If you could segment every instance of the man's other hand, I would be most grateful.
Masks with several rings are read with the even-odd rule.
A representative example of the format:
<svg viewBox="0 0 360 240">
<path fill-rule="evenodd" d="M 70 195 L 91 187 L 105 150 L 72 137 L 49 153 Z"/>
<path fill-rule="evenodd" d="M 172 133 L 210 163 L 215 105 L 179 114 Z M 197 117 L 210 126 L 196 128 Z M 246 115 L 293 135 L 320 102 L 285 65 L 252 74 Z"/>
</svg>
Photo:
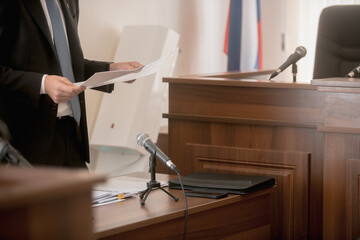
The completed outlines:
<svg viewBox="0 0 360 240">
<path fill-rule="evenodd" d="M 46 95 L 47 93 L 55 103 L 61 103 L 70 101 L 73 97 L 77 95 L 86 89 L 86 87 L 79 87 L 75 85 L 69 80 L 66 78 L 60 76 L 54 75 L 47 75 L 45 79 L 45 83 L 44 83 Z"/>
<path fill-rule="evenodd" d="M 137 69 L 142 67 L 143 65 L 138 62 L 134 61 L 130 61 L 132 62 L 123 62 L 111 63 L 110 66 L 110 71 L 119 70 L 132 70 Z"/>
</svg>

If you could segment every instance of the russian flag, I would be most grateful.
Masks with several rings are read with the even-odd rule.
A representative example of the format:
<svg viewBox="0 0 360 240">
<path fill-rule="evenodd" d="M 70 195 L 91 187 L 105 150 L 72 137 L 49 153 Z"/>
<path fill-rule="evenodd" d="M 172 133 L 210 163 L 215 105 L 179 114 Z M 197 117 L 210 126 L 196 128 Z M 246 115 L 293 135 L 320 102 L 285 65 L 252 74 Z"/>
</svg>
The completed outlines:
<svg viewBox="0 0 360 240">
<path fill-rule="evenodd" d="M 262 53 L 261 30 L 260 5 L 260 0 L 231 0 L 230 5 L 228 18 L 225 38 L 224 51 L 228 56 L 228 71 L 244 71 L 249 70 L 262 69 Z"/>
</svg>

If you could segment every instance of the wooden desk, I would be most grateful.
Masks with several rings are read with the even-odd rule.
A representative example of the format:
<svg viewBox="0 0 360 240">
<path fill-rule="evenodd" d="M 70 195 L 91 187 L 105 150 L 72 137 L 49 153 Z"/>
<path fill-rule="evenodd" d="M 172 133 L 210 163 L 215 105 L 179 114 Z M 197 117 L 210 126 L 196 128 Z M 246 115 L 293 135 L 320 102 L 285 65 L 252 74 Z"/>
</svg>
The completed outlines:
<svg viewBox="0 0 360 240">
<path fill-rule="evenodd" d="M 169 156 L 183 174 L 188 174 L 198 171 L 266 175 L 274 177 L 277 183 L 277 239 L 356 239 L 360 234 L 359 196 L 360 192 L 360 79 L 350 79 L 342 78 L 313 80 L 311 84 L 262 81 L 264 72 L 250 72 L 248 73 L 229 73 L 207 76 L 192 76 L 163 78 L 169 85 L 169 112 L 163 116 L 169 119 Z"/>
<path fill-rule="evenodd" d="M 93 231 L 92 224 L 91 197 L 92 185 L 104 181 L 106 178 L 99 176 L 90 176 L 88 171 L 56 169 L 46 168 L 27 169 L 15 167 L 7 168 L 0 165 L 0 239 L 18 239 L 25 240 L 29 239 L 46 240 L 68 240 L 91 239 Z"/>
<path fill-rule="evenodd" d="M 144 206 L 140 205 L 138 196 L 127 199 L 123 202 L 103 206 L 94 208 L 95 239 L 145 239 L 149 240 L 174 239 L 182 239 L 184 230 L 185 210 L 182 190 L 171 190 L 169 191 L 180 199 L 177 203 L 165 193 L 160 190 L 153 190 L 148 197 Z M 271 228 L 270 224 L 271 220 L 271 207 L 272 195 L 275 188 L 271 188 L 242 196 L 234 195 L 218 200 L 188 197 L 188 203 L 189 209 L 188 218 L 187 239 L 260 239 L 270 239 Z M 168 175 L 157 175 L 157 180 L 169 180 Z"/>
<path fill-rule="evenodd" d="M 277 181 L 277 221 L 276 226 L 278 239 L 321 239 L 322 213 L 322 187 L 323 165 L 322 158 L 323 150 L 322 133 L 317 132 L 317 126 L 322 123 L 323 105 L 322 94 L 317 91 L 317 87 L 307 84 L 280 83 L 256 80 L 258 72 L 246 74 L 232 74 L 221 76 L 198 76 L 165 78 L 164 81 L 169 83 L 169 113 L 164 115 L 169 121 L 169 156 L 184 175 L 199 171 L 272 176 Z"/>
</svg>

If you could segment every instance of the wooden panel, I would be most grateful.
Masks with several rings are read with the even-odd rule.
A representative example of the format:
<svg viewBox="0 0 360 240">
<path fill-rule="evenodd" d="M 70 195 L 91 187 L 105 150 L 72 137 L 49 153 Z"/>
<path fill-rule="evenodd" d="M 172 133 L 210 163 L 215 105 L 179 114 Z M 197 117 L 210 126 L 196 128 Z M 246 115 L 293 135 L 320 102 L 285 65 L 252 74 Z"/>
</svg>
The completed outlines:
<svg viewBox="0 0 360 240">
<path fill-rule="evenodd" d="M 66 239 L 72 240 L 83 239 L 91 239 L 93 235 L 92 229 L 91 189 L 93 184 L 104 181 L 104 177 L 89 175 L 88 171 L 81 171 L 60 169 L 42 168 L 27 169 L 14 167 L 10 168 L 0 167 L 0 239 L 21 239 L 25 240 L 36 239 L 42 240 L 49 239 L 59 240 Z"/>
<path fill-rule="evenodd" d="M 234 195 L 230 194 L 227 198 L 215 199 L 188 197 L 188 218 L 187 239 L 270 239 L 270 224 L 272 209 L 271 203 L 277 187 L 257 191 L 251 194 L 243 195 Z M 180 199 L 176 202 L 159 189 L 155 189 L 150 194 L 144 206 L 140 205 L 138 198 L 130 198 L 123 202 L 108 205 L 97 208 L 94 207 L 95 239 L 143 239 L 182 239 L 184 228 L 184 199 L 181 190 L 170 189 L 169 192 Z M 157 174 L 157 180 L 166 181 L 176 176 L 172 176 L 161 174 Z M 132 176 L 139 177 L 144 177 L 145 173 L 140 173 Z"/>
<path fill-rule="evenodd" d="M 360 94 L 348 93 L 327 93 L 325 96 L 325 110 L 324 125 L 328 126 L 360 128 L 360 117 L 359 119 L 360 111 Z"/>
<path fill-rule="evenodd" d="M 353 88 L 354 91 L 356 91 L 356 88 L 360 88 L 360 79 L 358 78 L 348 78 L 342 77 L 344 78 L 335 77 L 334 78 L 320 79 L 314 79 L 311 81 L 312 85 L 319 86 L 321 86 L 318 88 L 326 87 L 334 89 L 345 88 Z"/>
<path fill-rule="evenodd" d="M 199 144 L 240 148 L 258 149 L 272 151 L 295 151 L 310 153 L 309 196 L 307 203 L 309 208 L 307 221 L 308 225 L 308 232 L 306 236 L 310 239 L 322 239 L 323 231 L 323 174 L 324 136 L 329 126 L 324 126 L 325 106 L 325 95 L 330 93 L 326 91 L 318 91 L 318 85 L 291 83 L 280 83 L 251 79 L 246 79 L 246 75 L 229 73 L 210 76 L 198 76 L 167 78 L 163 81 L 169 83 L 169 113 L 165 115 L 169 120 L 169 156 L 178 167 L 183 175 L 193 172 L 191 161 L 185 153 L 187 144 Z M 346 129 L 351 132 L 351 127 Z"/>
<path fill-rule="evenodd" d="M 308 200 L 309 208 L 309 235 L 313 239 L 320 239 L 322 234 L 322 198 L 323 164 L 322 160 L 323 156 L 323 133 L 317 133 L 315 129 L 308 128 L 276 127 L 256 125 L 229 124 L 223 123 L 215 123 L 191 121 L 184 121 L 169 119 L 169 142 L 170 140 L 169 151 L 170 157 L 180 170 L 183 175 L 189 174 L 194 171 L 191 161 L 186 154 L 186 143 L 195 143 L 209 145 L 259 149 L 281 151 L 290 151 L 311 152 L 311 167 L 310 180 L 311 186 L 309 190 L 310 195 Z"/>
<path fill-rule="evenodd" d="M 258 126 L 242 124 L 233 124 L 189 121 L 169 120 L 169 142 L 170 140 L 169 151 L 170 157 L 179 168 L 182 174 L 189 174 L 194 171 L 191 168 L 191 164 L 187 164 L 188 160 L 185 155 L 185 145 L 188 143 L 196 143 L 221 146 L 248 148 L 255 148 L 273 150 L 279 150 L 300 151 L 311 152 L 313 156 L 317 161 L 311 163 L 316 174 L 313 179 L 322 182 L 322 134 L 318 134 L 315 129 L 309 129 L 285 127 Z"/>
<path fill-rule="evenodd" d="M 342 127 L 330 126 L 328 127 L 324 126 L 320 126 L 316 129 L 320 132 L 337 133 L 357 134 L 360 134 L 360 128 L 356 128 Z"/>
<path fill-rule="evenodd" d="M 302 239 L 308 237 L 308 210 L 310 159 L 310 154 L 305 152 L 292 152 L 270 151 L 255 149 L 232 148 L 228 147 L 209 145 L 187 144 L 188 159 L 192 160 L 193 167 L 194 171 L 221 172 L 237 174 L 260 175 L 264 175 L 274 177 L 277 183 L 277 195 L 276 212 L 274 228 L 275 234 L 281 239 Z"/>
<path fill-rule="evenodd" d="M 360 79 L 334 78 L 313 80 L 311 85 L 302 84 L 275 83 L 258 80 L 245 80 L 245 75 L 233 73 L 225 73 L 211 76 L 195 76 L 187 78 L 169 78 L 164 81 L 169 83 L 169 112 L 167 116 L 169 120 L 169 154 L 172 159 L 186 175 L 193 171 L 190 160 L 185 154 L 187 144 L 196 144 L 267 150 L 272 151 L 295 151 L 311 153 L 310 171 L 308 231 L 308 239 L 342 239 L 356 237 L 358 210 L 353 216 L 346 204 L 354 206 L 357 193 L 356 186 L 347 184 L 347 159 L 360 159 Z M 221 164 L 237 166 L 234 162 L 219 163 L 224 171 L 230 171 L 232 167 L 225 167 Z M 212 164 L 204 163 L 203 167 L 213 171 Z M 346 202 L 351 195 L 352 202 Z"/>
<path fill-rule="evenodd" d="M 164 119 L 165 118 L 179 120 L 195 121 L 208 122 L 227 123 L 230 124 L 249 124 L 254 125 L 277 126 L 291 127 L 310 128 L 318 128 L 318 125 L 313 123 L 298 123 L 300 122 L 295 123 L 290 121 L 274 120 L 266 120 L 250 118 L 227 117 L 207 116 L 199 115 L 177 114 L 163 114 Z"/>
<path fill-rule="evenodd" d="M 359 117 L 360 113 L 360 83 L 359 79 L 337 78 L 313 80 L 314 84 L 318 85 L 318 91 L 324 92 L 324 125 L 318 127 L 318 131 L 324 132 L 324 169 L 323 192 L 323 239 L 355 239 L 359 237 L 359 233 L 358 187 L 358 166 L 357 161 L 348 159 L 360 159 L 360 121 Z"/>
<path fill-rule="evenodd" d="M 291 89 L 270 89 L 241 87 L 241 88 L 222 86 L 213 86 L 193 85 L 176 84 L 169 86 L 169 95 L 171 99 L 169 103 L 169 114 L 184 114 L 202 116 L 210 116 L 233 117 L 251 119 L 274 120 L 298 122 L 309 123 L 321 123 L 323 114 L 322 111 L 323 102 L 319 93 L 315 90 Z"/>
<path fill-rule="evenodd" d="M 354 160 L 347 160 L 346 163 L 346 239 L 357 239 L 360 235 L 360 212 L 359 214 L 360 209 L 359 204 L 360 206 L 360 159 Z"/>
<path fill-rule="evenodd" d="M 336 87 L 337 88 L 331 87 L 318 87 L 318 91 L 322 92 L 326 92 L 343 93 L 358 93 L 356 94 L 360 93 L 360 89 L 358 88 L 352 88 Z"/>
<path fill-rule="evenodd" d="M 227 239 L 238 240 L 239 238 L 248 239 L 254 235 L 253 229 L 260 230 L 257 234 L 260 239 L 270 239 L 270 218 L 271 214 L 270 209 L 267 204 L 271 201 L 269 193 L 268 195 L 253 199 L 249 201 L 238 202 L 225 206 L 192 214 L 191 212 L 188 219 L 188 225 L 186 239 L 202 239 L 206 240 Z M 182 239 L 184 228 L 184 216 L 166 221 L 160 223 L 107 237 L 101 239 L 105 240 L 126 239 L 142 239 L 155 240 Z"/>
<path fill-rule="evenodd" d="M 236 73 L 228 78 L 223 75 L 217 76 L 209 76 L 199 77 L 195 75 L 191 76 L 175 77 L 167 77 L 163 78 L 163 82 L 174 84 L 189 84 L 194 85 L 194 84 L 219 86 L 242 87 L 267 88 L 290 89 L 299 89 L 316 90 L 318 87 L 311 85 L 307 83 L 289 82 L 282 82 L 270 81 L 261 77 L 256 79 L 255 75 L 249 76 L 242 76 Z"/>
<path fill-rule="evenodd" d="M 345 239 L 347 234 L 347 228 L 353 228 L 353 226 L 348 226 L 347 220 L 347 198 L 352 194 L 356 195 L 356 191 L 352 193 L 350 191 L 354 191 L 354 184 L 359 184 L 349 181 L 348 171 L 350 166 L 354 166 L 354 164 L 348 166 L 349 162 L 348 159 L 360 159 L 360 136 L 355 134 L 325 133 L 324 154 L 324 182 L 323 186 L 324 192 L 323 196 L 324 202 L 323 207 L 324 231 L 323 233 L 324 239 Z M 351 170 L 356 172 L 356 168 Z M 351 183 L 351 187 L 347 185 Z"/>
</svg>

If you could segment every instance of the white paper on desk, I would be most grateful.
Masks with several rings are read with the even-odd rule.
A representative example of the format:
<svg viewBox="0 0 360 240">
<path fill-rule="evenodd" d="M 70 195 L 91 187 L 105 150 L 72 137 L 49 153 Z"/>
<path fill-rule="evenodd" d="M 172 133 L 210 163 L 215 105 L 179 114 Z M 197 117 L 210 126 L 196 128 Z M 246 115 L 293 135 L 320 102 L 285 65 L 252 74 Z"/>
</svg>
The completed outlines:
<svg viewBox="0 0 360 240">
<path fill-rule="evenodd" d="M 118 177 L 114 177 L 108 178 L 106 182 L 101 184 L 96 184 L 93 188 L 93 190 L 102 191 L 114 192 L 131 193 L 138 193 L 143 191 L 147 189 L 147 182 L 151 181 L 150 180 L 150 179 L 135 177 L 125 176 L 120 176 Z M 163 187 L 167 186 L 167 182 L 163 181 L 159 181 L 161 185 Z"/>
<path fill-rule="evenodd" d="M 175 49 L 171 53 L 151 63 L 147 64 L 140 68 L 132 70 L 120 70 L 112 71 L 98 72 L 96 73 L 86 81 L 74 83 L 78 86 L 84 86 L 88 88 L 92 88 L 101 86 L 115 83 L 119 83 L 128 81 L 151 75 L 157 72 L 160 68 L 165 60 L 171 55 L 175 53 Z"/>
</svg>

